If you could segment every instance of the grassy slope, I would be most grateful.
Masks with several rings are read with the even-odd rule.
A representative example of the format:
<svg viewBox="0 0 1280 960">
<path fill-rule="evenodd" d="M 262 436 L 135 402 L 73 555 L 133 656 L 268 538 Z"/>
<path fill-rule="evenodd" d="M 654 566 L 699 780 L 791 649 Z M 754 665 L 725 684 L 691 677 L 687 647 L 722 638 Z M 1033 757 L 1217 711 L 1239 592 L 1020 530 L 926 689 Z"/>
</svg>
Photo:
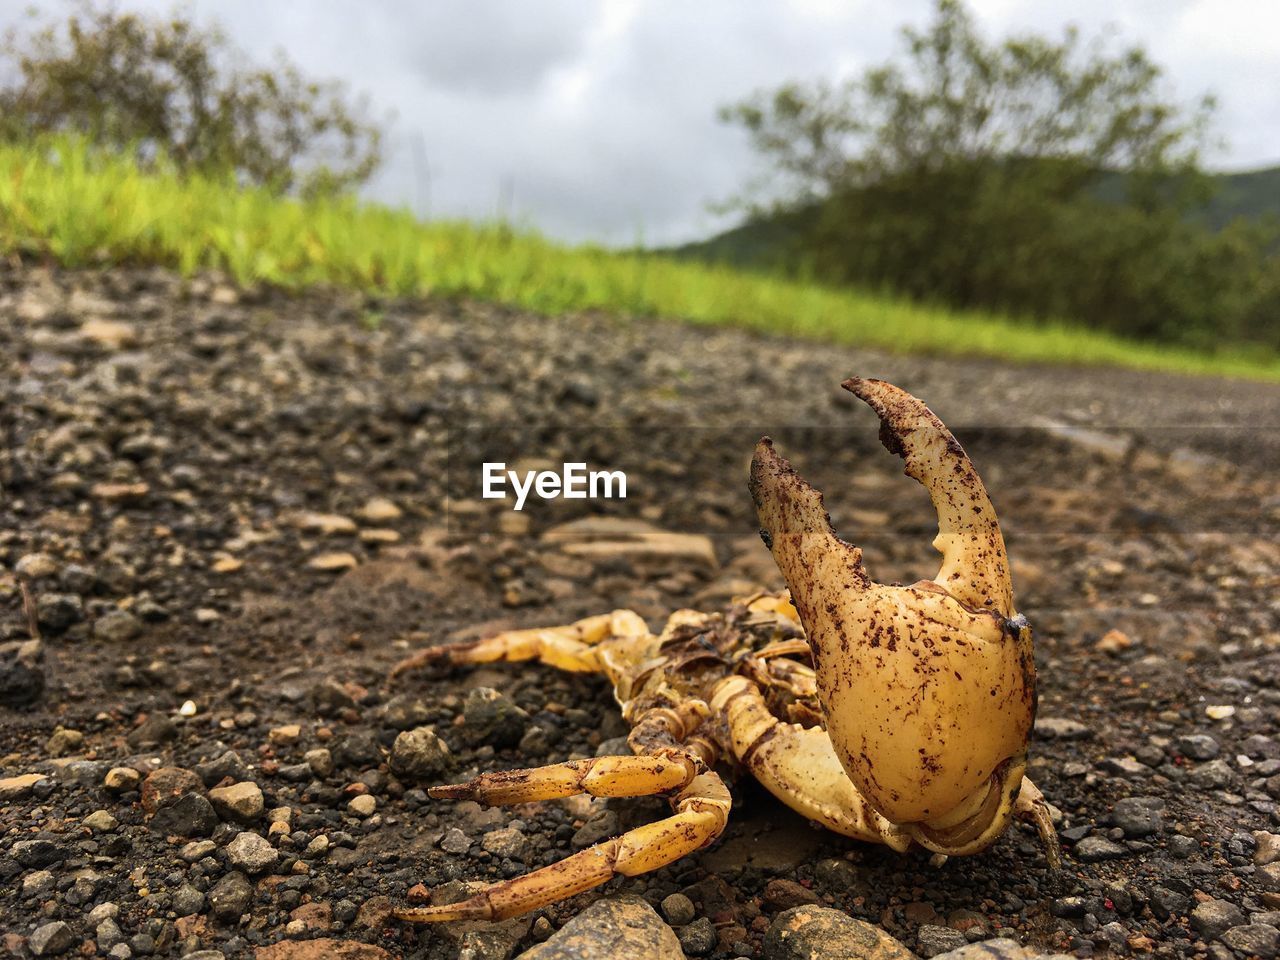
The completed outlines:
<svg viewBox="0 0 1280 960">
<path fill-rule="evenodd" d="M 159 263 L 187 272 L 208 268 L 225 270 L 244 283 L 266 282 L 289 287 L 335 284 L 391 294 L 474 297 L 549 313 L 593 308 L 627 316 L 661 316 L 910 352 L 985 355 L 1013 360 L 1103 364 L 1280 380 L 1280 365 L 1274 357 L 1228 354 L 1213 356 L 1140 344 L 1060 325 L 1031 326 L 994 315 L 926 307 L 883 296 L 833 290 L 661 257 L 616 253 L 593 247 L 569 248 L 501 228 L 452 223 L 421 223 L 408 214 L 346 200 L 303 202 L 279 199 L 217 179 L 181 178 L 165 169 L 142 176 L 130 162 L 90 156 L 73 144 L 61 143 L 53 150 L 0 146 L 0 250 L 48 256 L 69 267 L 100 262 Z"/>
</svg>

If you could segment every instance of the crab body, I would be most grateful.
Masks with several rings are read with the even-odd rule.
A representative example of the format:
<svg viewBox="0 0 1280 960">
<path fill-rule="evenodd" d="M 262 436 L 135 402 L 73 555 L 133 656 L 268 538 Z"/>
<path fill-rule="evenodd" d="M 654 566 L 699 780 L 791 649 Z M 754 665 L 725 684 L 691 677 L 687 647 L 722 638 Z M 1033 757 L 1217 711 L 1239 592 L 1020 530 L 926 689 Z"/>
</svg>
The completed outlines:
<svg viewBox="0 0 1280 960">
<path fill-rule="evenodd" d="M 886 446 L 906 459 L 907 473 L 928 486 L 939 515 L 942 567 L 936 578 L 906 587 L 876 584 L 862 568 L 860 551 L 836 538 L 818 494 L 763 439 L 752 462 L 751 487 L 762 529 L 790 591 L 743 598 L 719 614 L 677 610 L 657 635 L 633 612 L 622 610 L 554 628 L 513 631 L 479 641 L 429 648 L 400 664 L 393 675 L 433 662 L 467 664 L 535 659 L 565 670 L 606 674 L 629 725 L 631 755 L 576 760 L 533 769 L 483 774 L 466 783 L 432 788 L 432 797 L 507 804 L 574 796 L 668 796 L 673 814 L 526 875 L 487 887 L 460 903 L 399 910 L 398 918 L 419 922 L 502 918 L 526 912 L 621 876 L 654 870 L 716 840 L 726 825 L 732 801 L 718 770 L 747 771 L 790 808 L 840 834 L 904 851 L 916 845 L 943 857 L 975 853 L 992 844 L 1016 813 L 1036 824 L 1052 864 L 1057 862 L 1056 837 L 1040 792 L 1023 775 L 1036 698 L 1030 627 L 1013 609 L 1007 561 L 993 508 L 960 445 L 921 402 L 887 383 L 854 380 L 845 384 L 879 412 Z"/>
</svg>

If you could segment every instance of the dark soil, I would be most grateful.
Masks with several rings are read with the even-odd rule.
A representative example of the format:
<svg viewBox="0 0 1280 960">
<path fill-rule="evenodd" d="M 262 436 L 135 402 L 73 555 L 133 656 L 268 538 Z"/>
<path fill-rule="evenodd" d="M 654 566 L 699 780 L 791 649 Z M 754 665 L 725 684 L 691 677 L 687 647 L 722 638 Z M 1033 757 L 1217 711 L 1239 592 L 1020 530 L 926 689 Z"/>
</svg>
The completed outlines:
<svg viewBox="0 0 1280 960">
<path fill-rule="evenodd" d="M 1248 953 L 1240 929 L 1280 923 L 1280 866 L 1265 862 L 1280 820 L 1280 480 L 1280 387 L 1109 370 L 1009 366 L 991 361 L 899 357 L 661 322 L 623 324 L 593 316 L 546 318 L 473 303 L 377 302 L 341 292 L 290 298 L 136 269 L 56 274 L 12 264 L 0 270 L 0 637 L 0 779 L 46 773 L 0 805 L 0 949 L 23 957 L 29 934 L 59 920 L 88 954 L 177 956 L 209 947 L 237 957 L 284 938 L 354 938 L 409 957 L 508 956 L 616 888 L 658 902 L 683 891 L 717 932 L 711 957 L 758 956 L 772 916 L 807 899 L 830 903 L 928 953 L 921 927 L 948 926 L 974 940 L 1006 934 L 1049 953 L 1232 957 Z M 604 681 L 526 663 L 385 681 L 391 665 L 418 647 L 513 626 L 556 624 L 625 605 L 658 627 L 672 609 L 722 607 L 734 593 L 782 584 L 754 531 L 744 472 L 755 440 L 766 431 L 821 490 L 843 536 L 864 546 L 872 575 L 907 582 L 929 574 L 933 522 L 926 496 L 877 443 L 874 416 L 836 386 L 851 374 L 887 378 L 925 398 L 967 446 L 998 507 L 1013 561 L 1019 606 L 1036 627 L 1041 709 L 1030 774 L 1061 812 L 1066 868 L 1051 872 L 1030 830 L 1016 825 L 988 853 L 939 866 L 815 830 L 743 777 L 727 835 L 710 849 L 643 878 L 623 879 L 497 929 L 409 927 L 388 918 L 387 908 L 456 881 L 512 877 L 666 811 L 659 800 L 568 801 L 494 810 L 427 799 L 424 787 L 489 771 L 589 756 L 626 731 Z M 479 461 L 526 459 L 627 469 L 627 500 L 533 502 L 522 512 L 478 496 Z M 597 512 L 709 538 L 717 559 L 572 556 L 542 534 L 556 525 Z M 138 789 L 107 790 L 109 769 L 193 769 L 205 785 L 255 781 L 269 811 L 238 825 L 193 801 L 150 818 Z M 440 775 L 417 780 L 390 772 L 386 755 L 400 730 L 432 724 L 452 752 Z M 271 829 L 275 863 L 235 870 L 226 846 L 242 829 L 265 836 L 289 806 L 289 830 Z M 472 688 L 493 687 L 521 709 L 496 725 L 462 707 Z M 45 642 L 33 653 L 18 582 L 28 578 Z M 377 800 L 372 816 L 347 806 L 361 792 Z"/>
</svg>

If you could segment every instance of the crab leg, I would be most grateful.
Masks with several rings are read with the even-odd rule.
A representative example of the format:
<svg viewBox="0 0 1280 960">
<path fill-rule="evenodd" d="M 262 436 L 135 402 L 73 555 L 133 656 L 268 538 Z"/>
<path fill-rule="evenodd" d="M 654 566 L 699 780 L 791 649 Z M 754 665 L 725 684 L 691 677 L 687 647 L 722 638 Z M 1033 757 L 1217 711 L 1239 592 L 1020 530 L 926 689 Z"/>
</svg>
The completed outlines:
<svg viewBox="0 0 1280 960">
<path fill-rule="evenodd" d="M 674 799 L 674 815 L 635 829 L 521 877 L 488 886 L 466 900 L 453 904 L 397 910 L 393 916 L 411 922 L 437 922 L 457 920 L 499 920 L 525 913 L 605 883 L 617 875 L 634 876 L 660 868 L 713 842 L 725 828 L 731 805 L 730 793 L 716 773 L 704 773 L 694 778 Z"/>
<path fill-rule="evenodd" d="M 599 672 L 601 668 L 594 646 L 605 640 L 617 637 L 648 635 L 648 629 L 642 618 L 630 610 L 617 610 L 611 613 L 589 617 L 564 626 L 507 631 L 488 638 L 426 648 L 399 662 L 391 671 L 391 679 L 436 661 L 453 665 L 537 659 L 546 664 L 570 672 Z"/>
<path fill-rule="evenodd" d="M 623 755 L 574 760 L 540 767 L 482 774 L 465 783 L 433 787 L 428 790 L 429 795 L 436 799 L 472 800 L 488 805 L 502 805 L 546 800 L 582 794 L 598 797 L 625 797 L 648 796 L 678 790 L 688 785 L 696 776 L 699 766 L 691 757 L 669 756 L 627 756 Z"/>
</svg>

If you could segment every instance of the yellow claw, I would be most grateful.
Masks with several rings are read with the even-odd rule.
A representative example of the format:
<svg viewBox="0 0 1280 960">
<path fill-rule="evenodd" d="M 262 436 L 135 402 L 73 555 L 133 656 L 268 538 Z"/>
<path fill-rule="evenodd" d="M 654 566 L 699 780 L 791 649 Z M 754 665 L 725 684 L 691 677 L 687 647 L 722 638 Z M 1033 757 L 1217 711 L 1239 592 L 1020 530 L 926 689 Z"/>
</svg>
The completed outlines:
<svg viewBox="0 0 1280 960">
<path fill-rule="evenodd" d="M 875 811 L 928 847 L 947 854 L 971 852 L 990 843 L 1003 831 L 1015 809 L 1035 707 L 1035 673 L 1029 625 L 1014 610 L 1006 550 L 989 496 L 959 443 L 919 399 L 882 381 L 854 379 L 842 384 L 880 414 L 884 446 L 904 459 L 907 473 L 927 487 L 940 519 L 935 545 L 944 557 L 937 577 L 905 587 L 878 584 L 864 571 L 861 550 L 836 538 L 820 495 L 763 438 L 752 461 L 751 489 L 764 535 L 790 591 L 811 646 L 827 731 L 844 770 Z"/>
</svg>

